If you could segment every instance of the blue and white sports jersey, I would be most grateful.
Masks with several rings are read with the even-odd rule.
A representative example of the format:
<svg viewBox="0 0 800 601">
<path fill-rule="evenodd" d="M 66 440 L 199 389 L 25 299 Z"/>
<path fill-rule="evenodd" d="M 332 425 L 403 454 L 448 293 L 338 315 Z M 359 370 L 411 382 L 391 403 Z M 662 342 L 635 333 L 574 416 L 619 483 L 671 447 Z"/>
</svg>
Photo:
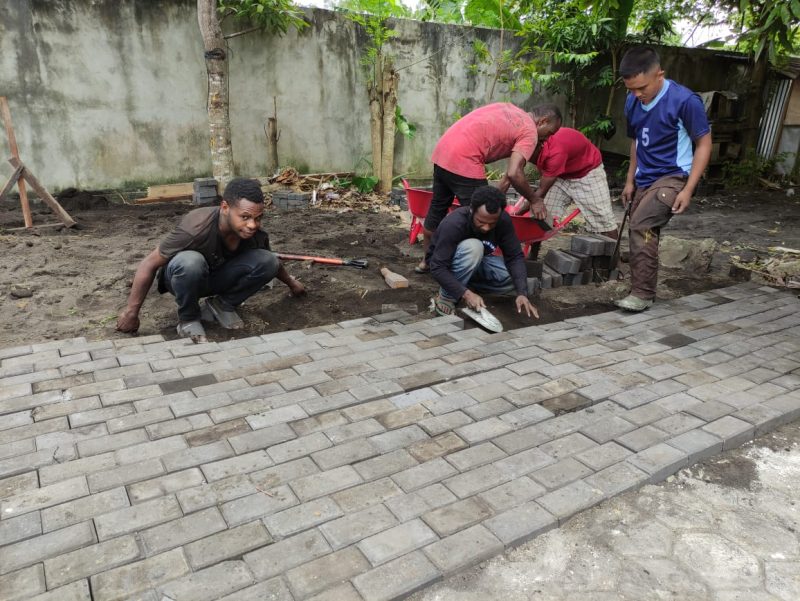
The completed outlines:
<svg viewBox="0 0 800 601">
<path fill-rule="evenodd" d="M 651 103 L 644 105 L 630 92 L 626 99 L 627 136 L 636 140 L 636 153 L 637 165 L 635 180 L 637 187 L 647 187 L 661 177 L 672 175 L 689 175 L 693 157 L 692 142 L 711 131 L 701 98 L 687 88 L 667 79 L 659 93 Z"/>
</svg>

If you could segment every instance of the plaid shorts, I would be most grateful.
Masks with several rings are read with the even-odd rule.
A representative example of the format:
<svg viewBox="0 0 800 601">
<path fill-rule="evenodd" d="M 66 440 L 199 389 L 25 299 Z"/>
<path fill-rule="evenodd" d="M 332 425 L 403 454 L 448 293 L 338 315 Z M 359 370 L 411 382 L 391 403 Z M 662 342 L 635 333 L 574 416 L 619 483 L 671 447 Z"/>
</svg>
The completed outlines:
<svg viewBox="0 0 800 601">
<path fill-rule="evenodd" d="M 609 189 L 604 168 L 602 164 L 580 179 L 566 179 L 558 178 L 547 193 L 544 200 L 549 219 L 556 217 L 563 219 L 567 214 L 567 207 L 573 203 L 577 205 L 586 221 L 588 230 L 594 233 L 607 232 L 618 228 L 612 209 Z"/>
</svg>

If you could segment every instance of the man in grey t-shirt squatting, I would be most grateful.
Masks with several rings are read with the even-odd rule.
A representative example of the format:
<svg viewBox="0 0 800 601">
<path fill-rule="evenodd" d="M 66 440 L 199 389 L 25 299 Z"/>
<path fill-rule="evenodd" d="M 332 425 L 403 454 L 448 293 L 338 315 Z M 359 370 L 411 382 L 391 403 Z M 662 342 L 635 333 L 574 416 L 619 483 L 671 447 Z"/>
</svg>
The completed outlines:
<svg viewBox="0 0 800 601">
<path fill-rule="evenodd" d="M 178 335 L 197 343 L 208 341 L 201 320 L 215 321 L 227 329 L 239 329 L 244 325 L 235 308 L 275 278 L 287 285 L 293 297 L 305 294 L 304 286 L 287 272 L 275 254 L 271 252 L 267 233 L 261 229 L 265 198 L 257 180 L 236 178 L 226 186 L 220 206 L 195 209 L 184 216 L 176 228 L 138 265 L 126 306 L 119 315 L 116 330 L 134 333 L 140 328 L 139 311 L 157 273 L 159 293 L 169 292 L 174 295 L 178 306 Z M 207 296 L 202 310 L 199 300 Z"/>
</svg>

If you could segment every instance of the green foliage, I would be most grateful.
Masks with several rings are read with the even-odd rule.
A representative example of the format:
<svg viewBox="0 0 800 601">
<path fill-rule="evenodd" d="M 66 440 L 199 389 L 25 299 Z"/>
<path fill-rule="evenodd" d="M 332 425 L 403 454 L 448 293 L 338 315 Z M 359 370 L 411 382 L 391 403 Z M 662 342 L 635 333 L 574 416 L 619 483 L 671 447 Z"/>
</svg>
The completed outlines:
<svg viewBox="0 0 800 601">
<path fill-rule="evenodd" d="M 584 135 L 591 139 L 596 139 L 600 137 L 608 140 L 612 137 L 616 131 L 616 125 L 610 116 L 606 115 L 598 115 L 591 123 L 579 128 Z"/>
<path fill-rule="evenodd" d="M 416 125 L 408 121 L 408 120 L 402 112 L 401 106 L 396 105 L 395 110 L 395 126 L 397 131 L 402 135 L 408 139 L 413 139 L 416 133 Z"/>
<path fill-rule="evenodd" d="M 726 189 L 745 188 L 753 188 L 758 186 L 759 177 L 773 182 L 781 179 L 776 173 L 776 165 L 785 162 L 791 153 L 786 152 L 776 153 L 771 159 L 765 159 L 757 154 L 754 150 L 750 150 L 743 159 L 731 160 L 724 162 L 722 168 L 722 175 Z"/>
<path fill-rule="evenodd" d="M 230 16 L 238 21 L 245 21 L 270 33 L 285 34 L 290 27 L 294 27 L 299 30 L 309 25 L 303 18 L 303 14 L 291 0 L 218 0 L 218 10 L 223 17 Z"/>
</svg>

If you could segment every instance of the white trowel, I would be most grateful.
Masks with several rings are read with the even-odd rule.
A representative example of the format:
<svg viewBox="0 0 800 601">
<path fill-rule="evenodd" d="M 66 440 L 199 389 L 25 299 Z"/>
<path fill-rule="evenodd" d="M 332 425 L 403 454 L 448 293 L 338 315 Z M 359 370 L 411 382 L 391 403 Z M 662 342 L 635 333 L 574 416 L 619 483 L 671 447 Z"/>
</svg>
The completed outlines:
<svg viewBox="0 0 800 601">
<path fill-rule="evenodd" d="M 503 326 L 501 322 L 484 307 L 482 307 L 479 312 L 468 308 L 462 308 L 462 313 L 486 329 L 492 332 L 498 333 L 503 331 Z"/>
</svg>

